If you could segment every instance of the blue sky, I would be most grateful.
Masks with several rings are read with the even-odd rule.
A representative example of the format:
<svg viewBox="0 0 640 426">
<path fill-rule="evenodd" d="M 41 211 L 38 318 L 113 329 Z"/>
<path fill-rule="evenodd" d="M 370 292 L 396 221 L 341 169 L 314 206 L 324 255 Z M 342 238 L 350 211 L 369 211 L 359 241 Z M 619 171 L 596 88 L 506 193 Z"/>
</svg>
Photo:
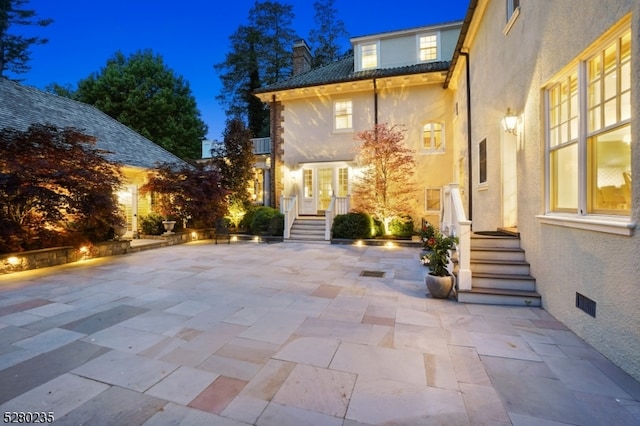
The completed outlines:
<svg viewBox="0 0 640 426">
<path fill-rule="evenodd" d="M 31 0 L 25 7 L 36 10 L 40 18 L 52 18 L 55 22 L 46 28 L 38 29 L 37 34 L 49 39 L 49 44 L 32 47 L 31 71 L 22 77 L 24 84 L 43 89 L 51 83 L 76 85 L 78 81 L 101 69 L 117 49 L 128 55 L 138 50 L 147 48 L 162 56 L 165 64 L 188 82 L 195 98 L 203 120 L 209 127 L 208 139 L 221 139 L 226 119 L 223 108 L 214 97 L 220 92 L 220 80 L 212 65 L 223 61 L 229 46 L 228 38 L 239 26 L 247 23 L 248 13 L 256 0 L 184 0 L 180 2 L 163 0 L 120 0 L 98 1 L 76 0 Z M 343 20 L 351 37 L 464 19 L 469 0 L 415 0 L 398 2 L 377 0 L 335 0 L 339 18 Z M 314 26 L 312 1 L 280 1 L 295 5 L 293 27 L 301 38 L 308 39 L 309 30 Z"/>
</svg>

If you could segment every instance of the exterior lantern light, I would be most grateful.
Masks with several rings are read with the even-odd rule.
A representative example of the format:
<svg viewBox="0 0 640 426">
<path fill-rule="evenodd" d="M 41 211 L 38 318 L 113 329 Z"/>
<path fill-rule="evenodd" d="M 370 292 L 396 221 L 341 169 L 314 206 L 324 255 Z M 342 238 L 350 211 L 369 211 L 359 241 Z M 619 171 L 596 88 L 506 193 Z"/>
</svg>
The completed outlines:
<svg viewBox="0 0 640 426">
<path fill-rule="evenodd" d="M 509 107 L 502 121 L 503 127 L 506 133 L 511 133 L 517 136 L 517 127 L 518 117 Z"/>
</svg>

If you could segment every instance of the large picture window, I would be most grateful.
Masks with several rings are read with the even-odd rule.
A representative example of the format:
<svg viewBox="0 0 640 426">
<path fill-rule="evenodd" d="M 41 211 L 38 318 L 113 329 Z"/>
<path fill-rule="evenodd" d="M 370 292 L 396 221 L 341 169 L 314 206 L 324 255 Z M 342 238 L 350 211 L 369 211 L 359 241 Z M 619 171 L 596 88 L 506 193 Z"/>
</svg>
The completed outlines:
<svg viewBox="0 0 640 426">
<path fill-rule="evenodd" d="M 574 213 L 581 216 L 597 214 L 629 216 L 631 204 L 631 154 L 630 150 L 631 90 L 631 32 L 626 30 L 589 50 L 590 54 L 580 59 L 570 71 L 556 79 L 546 90 L 546 115 L 548 170 L 548 211 Z"/>
</svg>

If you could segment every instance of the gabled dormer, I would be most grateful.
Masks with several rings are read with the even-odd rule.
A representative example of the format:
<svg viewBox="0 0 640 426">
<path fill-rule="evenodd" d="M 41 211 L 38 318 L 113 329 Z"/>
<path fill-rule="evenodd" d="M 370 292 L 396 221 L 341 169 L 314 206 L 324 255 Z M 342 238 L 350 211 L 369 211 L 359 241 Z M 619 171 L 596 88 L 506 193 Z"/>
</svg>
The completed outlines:
<svg viewBox="0 0 640 426">
<path fill-rule="evenodd" d="M 449 61 L 452 57 L 460 30 L 461 25 L 460 21 L 432 26 L 428 26 L 352 38 L 351 43 L 354 54 L 354 72 L 369 70 L 393 68 L 440 61 Z"/>
</svg>

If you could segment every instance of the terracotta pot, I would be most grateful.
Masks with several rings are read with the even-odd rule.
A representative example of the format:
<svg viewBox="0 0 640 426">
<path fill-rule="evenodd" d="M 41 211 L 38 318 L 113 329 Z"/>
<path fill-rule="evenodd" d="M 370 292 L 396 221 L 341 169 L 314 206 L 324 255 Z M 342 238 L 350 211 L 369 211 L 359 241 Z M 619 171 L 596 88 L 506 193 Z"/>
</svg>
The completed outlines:
<svg viewBox="0 0 640 426">
<path fill-rule="evenodd" d="M 429 292 L 433 298 L 444 299 L 448 298 L 453 288 L 453 276 L 441 276 L 431 275 L 430 273 L 425 276 L 425 281 L 427 288 Z"/>
</svg>

